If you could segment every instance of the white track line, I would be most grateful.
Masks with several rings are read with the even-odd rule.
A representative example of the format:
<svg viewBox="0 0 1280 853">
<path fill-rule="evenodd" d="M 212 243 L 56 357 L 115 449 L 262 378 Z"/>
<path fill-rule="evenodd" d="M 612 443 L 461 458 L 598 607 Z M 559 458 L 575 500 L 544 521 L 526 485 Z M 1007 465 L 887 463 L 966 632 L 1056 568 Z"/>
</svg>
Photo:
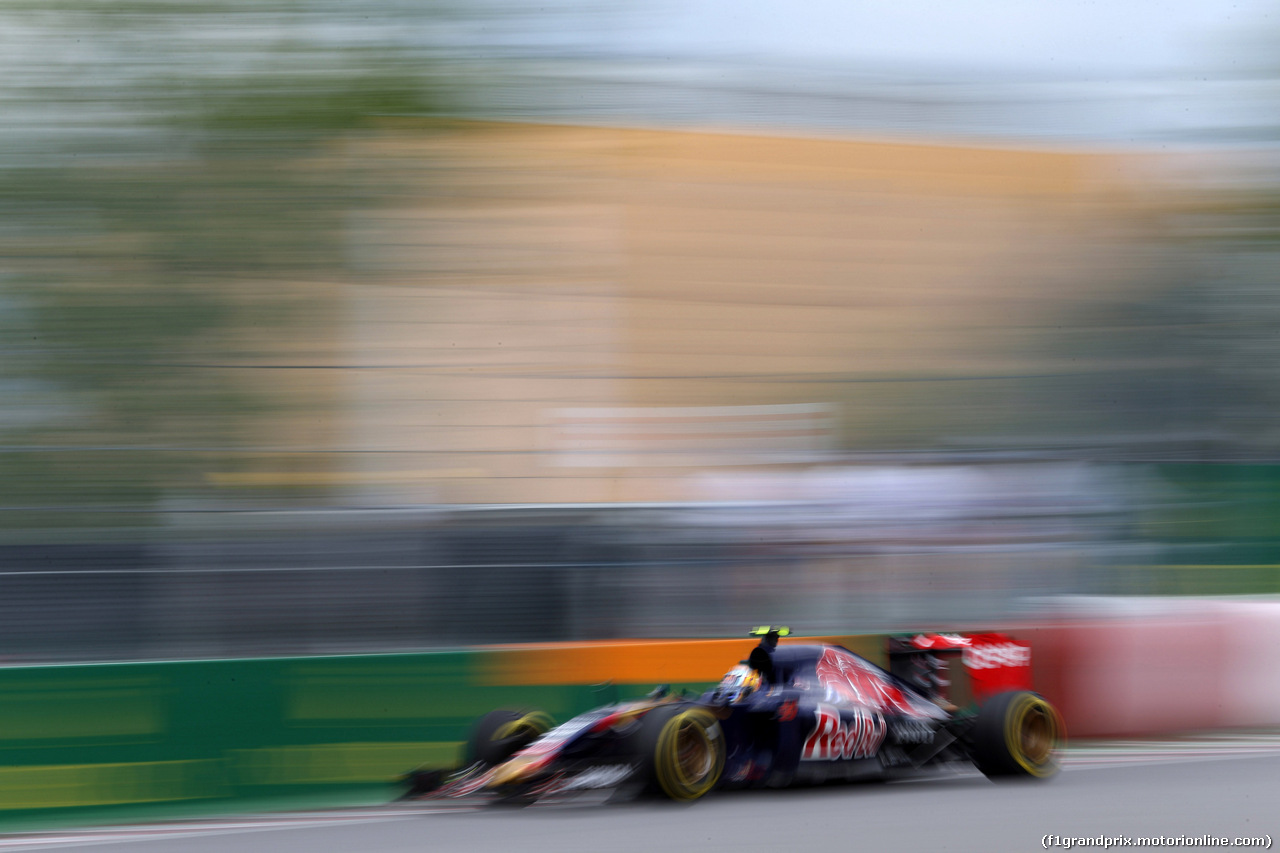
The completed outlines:
<svg viewBox="0 0 1280 853">
<path fill-rule="evenodd" d="M 435 814 L 481 812 L 483 807 L 425 803 L 418 807 L 392 807 L 355 809 L 348 811 L 286 813 L 276 817 L 262 815 L 247 818 L 107 827 L 47 833 L 18 834 L 0 838 L 0 850 L 9 851 L 62 849 L 98 844 L 136 843 L 154 840 L 216 836 L 290 829 L 314 828 L 339 824 L 375 823 L 409 819 Z M 1071 772 L 1102 769 L 1249 759 L 1280 756 L 1280 742 L 1270 740 L 1230 746 L 1221 744 L 1191 743 L 1128 744 L 1114 747 L 1083 747 L 1079 753 L 1068 750 L 1063 759 L 1063 770 Z M 941 774 L 903 781 L 935 781 L 962 777 L 967 774 Z"/>
<path fill-rule="evenodd" d="M 156 840 L 213 836 L 288 829 L 311 828 L 341 824 L 376 823 L 420 817 L 424 815 L 476 811 L 476 807 L 441 807 L 420 809 L 401 809 L 324 814 L 291 814 L 277 818 L 265 817 L 219 821 L 186 822 L 170 824 L 136 825 L 13 836 L 0 838 L 0 850 L 24 850 L 51 849 L 99 844 L 134 843 Z"/>
</svg>

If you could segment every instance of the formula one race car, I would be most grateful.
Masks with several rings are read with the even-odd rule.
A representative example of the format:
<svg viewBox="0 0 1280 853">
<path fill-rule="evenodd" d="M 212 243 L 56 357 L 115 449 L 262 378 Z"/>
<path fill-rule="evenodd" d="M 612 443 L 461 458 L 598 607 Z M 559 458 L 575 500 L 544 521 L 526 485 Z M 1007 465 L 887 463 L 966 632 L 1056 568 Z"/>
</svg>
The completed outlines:
<svg viewBox="0 0 1280 853">
<path fill-rule="evenodd" d="M 984 650 L 972 658 L 981 670 L 1002 656 L 1020 664 L 1029 660 L 1029 648 L 1007 638 L 974 646 L 972 639 L 951 635 L 923 635 L 901 645 L 897 661 L 906 665 L 905 675 L 896 675 L 839 645 L 777 645 L 790 629 L 765 627 L 753 631 L 762 638 L 747 660 L 732 667 L 717 686 L 695 699 L 659 688 L 644 699 L 612 705 L 584 713 L 555 728 L 544 714 L 496 710 L 478 721 L 468 745 L 465 766 L 453 773 L 419 770 L 407 775 L 408 798 L 471 797 L 521 804 L 590 789 L 656 793 L 674 800 L 693 801 L 718 788 L 797 785 L 877 777 L 944 763 L 967 762 L 988 776 L 1050 777 L 1056 772 L 1063 729 L 1058 713 L 1043 697 L 1022 688 L 990 694 L 977 708 L 957 709 L 938 690 L 937 665 L 942 653 Z"/>
</svg>

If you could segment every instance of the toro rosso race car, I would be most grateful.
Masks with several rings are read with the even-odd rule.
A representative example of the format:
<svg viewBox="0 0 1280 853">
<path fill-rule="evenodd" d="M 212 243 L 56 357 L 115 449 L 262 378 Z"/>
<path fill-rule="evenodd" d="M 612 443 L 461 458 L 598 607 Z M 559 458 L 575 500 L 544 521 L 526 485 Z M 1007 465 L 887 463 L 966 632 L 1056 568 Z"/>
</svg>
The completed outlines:
<svg viewBox="0 0 1280 853">
<path fill-rule="evenodd" d="M 892 673 L 839 645 L 777 644 L 790 630 L 765 626 L 752 632 L 762 638 L 747 660 L 731 667 L 720 683 L 697 698 L 659 688 L 643 699 L 598 708 L 554 727 L 546 714 L 497 710 L 478 720 L 467 745 L 464 766 L 453 772 L 418 770 L 407 775 L 408 798 L 471 798 L 521 804 L 592 789 L 609 789 L 612 794 L 650 792 L 678 801 L 693 801 L 720 787 L 779 787 L 875 777 L 957 762 L 972 764 L 988 776 L 1050 777 L 1057 771 L 1063 727 L 1057 712 L 1044 698 L 1026 689 L 999 689 L 1025 681 L 1030 648 L 1002 636 L 922 635 L 890 645 Z M 969 673 L 989 676 L 984 690 L 974 679 L 974 694 L 985 701 L 960 710 L 948 700 L 945 658 L 962 657 Z"/>
</svg>

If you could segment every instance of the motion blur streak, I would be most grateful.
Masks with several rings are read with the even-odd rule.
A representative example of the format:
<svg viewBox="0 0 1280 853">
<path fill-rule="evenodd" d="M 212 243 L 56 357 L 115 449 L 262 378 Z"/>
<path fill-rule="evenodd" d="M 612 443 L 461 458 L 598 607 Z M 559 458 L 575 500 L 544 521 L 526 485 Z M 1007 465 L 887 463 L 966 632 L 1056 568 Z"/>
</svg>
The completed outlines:
<svg viewBox="0 0 1280 853">
<path fill-rule="evenodd" d="M 1280 579 L 1276 410 L 1278 293 L 1274 70 L 1108 82 L 877 67 L 738 61 L 663 29 L 701 19 L 579 3 L 213 2 L 16 0 L 0 11 L 0 394 L 0 657 L 29 661 L 303 654 L 572 639 L 732 636 L 749 624 L 787 622 L 815 635 L 1001 622 L 1040 612 L 1057 595 L 1275 593 Z"/>
</svg>

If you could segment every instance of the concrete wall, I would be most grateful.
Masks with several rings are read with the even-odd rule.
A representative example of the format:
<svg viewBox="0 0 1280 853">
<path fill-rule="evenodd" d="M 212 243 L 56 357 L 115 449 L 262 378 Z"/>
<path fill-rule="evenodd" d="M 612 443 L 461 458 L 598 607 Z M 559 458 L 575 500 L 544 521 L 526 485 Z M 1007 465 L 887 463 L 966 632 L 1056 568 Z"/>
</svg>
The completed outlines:
<svg viewBox="0 0 1280 853">
<path fill-rule="evenodd" d="M 280 429 L 336 452 L 265 457 L 242 470 L 214 474 L 219 486 L 326 486 L 365 503 L 667 501 L 688 499 L 691 472 L 764 464 L 811 464 L 845 448 L 921 446 L 1009 419 L 1028 408 L 1002 387 L 975 402 L 973 383 L 948 381 L 1062 369 L 1042 347 L 1041 333 L 1065 310 L 1133 297 L 1143 262 L 1133 249 L 1151 234 L 1152 189 L 1132 179 L 1131 159 L 1114 154 L 583 127 L 474 123 L 428 132 L 403 131 L 353 146 L 340 162 L 392 175 L 403 191 L 349 217 L 350 280 L 326 284 L 311 345 L 301 340 L 277 356 L 285 364 L 325 361 L 338 369 L 288 371 L 285 393 L 329 406 L 304 410 Z M 1072 362 L 1071 370 L 1090 370 L 1091 356 Z"/>
</svg>

